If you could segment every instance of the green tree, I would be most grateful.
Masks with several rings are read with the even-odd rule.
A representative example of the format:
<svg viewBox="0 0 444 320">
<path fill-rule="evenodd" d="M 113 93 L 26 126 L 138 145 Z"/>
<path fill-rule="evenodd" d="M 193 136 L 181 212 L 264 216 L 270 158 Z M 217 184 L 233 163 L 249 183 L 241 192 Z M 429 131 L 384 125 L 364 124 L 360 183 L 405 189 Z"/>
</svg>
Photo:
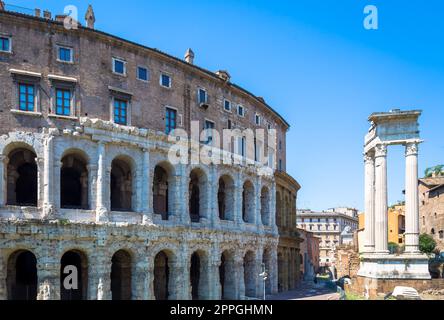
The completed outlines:
<svg viewBox="0 0 444 320">
<path fill-rule="evenodd" d="M 425 176 L 426 178 L 431 177 L 434 173 L 436 176 L 443 175 L 444 173 L 444 165 L 436 165 L 438 166 L 431 167 L 426 169 L 425 172 Z"/>
<path fill-rule="evenodd" d="M 421 234 L 419 237 L 419 248 L 422 253 L 429 254 L 433 253 L 436 247 L 436 242 L 431 235 L 427 234 Z"/>
</svg>

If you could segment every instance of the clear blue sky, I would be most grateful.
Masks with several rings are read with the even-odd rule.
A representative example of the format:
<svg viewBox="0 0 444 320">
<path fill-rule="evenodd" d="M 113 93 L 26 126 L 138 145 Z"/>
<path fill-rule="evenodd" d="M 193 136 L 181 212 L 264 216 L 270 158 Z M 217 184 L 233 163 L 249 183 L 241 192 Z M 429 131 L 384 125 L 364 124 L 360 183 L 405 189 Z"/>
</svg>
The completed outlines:
<svg viewBox="0 0 444 320">
<path fill-rule="evenodd" d="M 107 1 L 89 0 L 95 10 L 98 29 L 156 48 L 179 57 L 191 46 L 196 55 L 195 63 L 210 70 L 228 69 L 234 82 L 262 97 L 289 121 L 291 128 L 288 135 L 287 169 L 302 185 L 297 204 L 299 208 L 324 209 L 335 206 L 353 206 L 363 210 L 363 139 L 369 125 L 366 118 L 374 111 L 387 111 L 392 108 L 411 109 L 422 109 L 424 113 L 420 120 L 422 138 L 426 141 L 420 148 L 420 174 L 428 167 L 444 162 L 444 0 L 420 0 L 346 0 L 242 1 L 236 0 L 172 1 Z M 389 203 L 403 199 L 404 177 L 404 159 L 402 147 L 389 148 Z M 82 23 L 88 1 L 34 0 L 10 0 L 5 2 L 32 8 L 50 9 L 53 13 L 62 13 L 65 5 L 78 5 Z M 363 9 L 370 3 L 379 8 L 379 31 L 368 31 L 363 28 Z"/>
</svg>

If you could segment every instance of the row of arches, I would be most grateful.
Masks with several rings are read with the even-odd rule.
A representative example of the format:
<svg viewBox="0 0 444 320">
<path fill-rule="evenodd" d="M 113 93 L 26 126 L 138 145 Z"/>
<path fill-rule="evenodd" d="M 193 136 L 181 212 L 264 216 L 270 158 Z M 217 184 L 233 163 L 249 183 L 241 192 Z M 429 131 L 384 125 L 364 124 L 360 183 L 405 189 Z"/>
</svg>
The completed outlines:
<svg viewBox="0 0 444 320">
<path fill-rule="evenodd" d="M 38 192 L 38 170 L 35 152 L 30 149 L 22 147 L 11 151 L 8 156 L 7 177 L 7 205 L 28 206 L 37 206 Z M 76 149 L 64 155 L 61 161 L 60 178 L 60 207 L 66 209 L 90 209 L 89 188 L 90 181 L 87 156 Z M 133 199 L 135 195 L 135 180 L 134 165 L 130 159 L 125 157 L 117 157 L 111 162 L 110 181 L 110 210 L 115 211 L 133 211 Z M 176 184 L 179 183 L 174 174 L 174 168 L 168 162 L 162 162 L 154 167 L 152 186 L 153 213 L 160 215 L 163 220 L 167 220 L 174 207 L 174 203 L 183 199 L 175 199 Z M 208 178 L 203 169 L 194 168 L 189 175 L 188 196 L 189 214 L 192 222 L 199 222 L 200 218 L 205 217 L 208 211 L 209 183 Z M 221 220 L 234 220 L 235 210 L 235 186 L 233 178 L 227 173 L 219 177 L 217 197 L 218 215 Z M 257 192 L 251 180 L 246 180 L 243 185 L 242 192 L 242 217 L 244 222 L 255 223 L 255 198 Z M 260 191 L 261 213 L 261 220 L 264 225 L 269 225 L 270 205 L 270 190 L 264 185 Z"/>
<path fill-rule="evenodd" d="M 8 300 L 36 300 L 38 289 L 38 266 L 36 257 L 30 250 L 17 250 L 8 257 L 7 264 L 7 274 L 6 279 Z M 86 300 L 88 296 L 88 270 L 91 266 L 85 253 L 79 250 L 71 250 L 64 253 L 60 260 L 60 300 Z M 161 250 L 155 255 L 152 282 L 153 295 L 156 300 L 176 299 L 177 295 L 177 277 L 181 276 L 181 272 L 176 269 L 176 256 L 171 250 Z M 111 257 L 110 287 L 112 300 L 131 300 L 133 296 L 133 276 L 132 272 L 134 264 L 131 254 L 125 250 L 119 250 Z M 208 269 L 209 260 L 205 251 L 197 250 L 191 254 L 189 262 L 189 282 L 191 298 L 197 300 L 209 298 L 211 274 Z M 220 299 L 239 299 L 239 276 L 234 251 L 228 250 L 222 252 L 220 259 L 219 271 Z M 255 252 L 247 251 L 243 258 L 243 278 L 245 290 L 245 296 L 255 297 L 261 292 L 256 292 L 258 275 L 260 268 L 257 264 Z M 272 270 L 270 250 L 264 250 L 262 263 L 268 270 Z M 74 280 L 67 271 L 67 267 L 76 269 L 76 286 L 70 287 Z M 266 288 L 267 293 L 271 293 L 271 280 L 267 279 Z"/>
</svg>

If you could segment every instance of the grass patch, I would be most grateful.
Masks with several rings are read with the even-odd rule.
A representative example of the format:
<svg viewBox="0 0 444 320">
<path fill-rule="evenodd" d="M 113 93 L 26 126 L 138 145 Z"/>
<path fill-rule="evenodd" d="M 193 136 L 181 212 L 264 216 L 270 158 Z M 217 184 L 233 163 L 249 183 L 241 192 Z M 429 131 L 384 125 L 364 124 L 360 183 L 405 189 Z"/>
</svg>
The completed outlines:
<svg viewBox="0 0 444 320">
<path fill-rule="evenodd" d="M 345 293 L 345 300 L 367 300 L 364 297 L 359 295 L 355 294 L 348 292 L 350 293 Z"/>
</svg>

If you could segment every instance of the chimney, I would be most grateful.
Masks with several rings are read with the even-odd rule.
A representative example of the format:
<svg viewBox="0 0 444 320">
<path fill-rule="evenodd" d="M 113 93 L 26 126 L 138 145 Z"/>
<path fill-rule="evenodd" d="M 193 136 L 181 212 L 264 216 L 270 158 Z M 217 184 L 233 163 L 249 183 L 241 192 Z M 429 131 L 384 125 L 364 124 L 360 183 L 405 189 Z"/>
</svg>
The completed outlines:
<svg viewBox="0 0 444 320">
<path fill-rule="evenodd" d="M 4 2 L 0 0 L 0 11 L 4 11 L 5 9 L 5 3 Z"/>
<path fill-rule="evenodd" d="M 43 16 L 45 19 L 50 20 L 51 18 L 51 12 L 47 10 L 44 10 L 43 15 Z"/>
<path fill-rule="evenodd" d="M 41 10 L 38 8 L 36 8 L 35 11 L 35 16 L 39 18 L 41 17 Z"/>
<path fill-rule="evenodd" d="M 85 16 L 86 24 L 87 27 L 93 29 L 94 29 L 94 25 L 96 20 L 95 17 L 93 9 L 91 5 L 89 5 Z"/>
<path fill-rule="evenodd" d="M 67 16 L 68 15 L 56 15 L 55 18 L 56 21 L 61 22 L 63 23 L 65 19 Z"/>
<path fill-rule="evenodd" d="M 194 53 L 190 47 L 186 52 L 185 55 L 185 61 L 190 64 L 193 64 L 194 62 L 194 55 L 195 57 Z"/>
<path fill-rule="evenodd" d="M 217 75 L 222 79 L 227 82 L 230 81 L 231 77 L 229 73 L 228 72 L 228 71 L 223 70 L 219 70 L 216 72 L 216 76 Z"/>
</svg>

